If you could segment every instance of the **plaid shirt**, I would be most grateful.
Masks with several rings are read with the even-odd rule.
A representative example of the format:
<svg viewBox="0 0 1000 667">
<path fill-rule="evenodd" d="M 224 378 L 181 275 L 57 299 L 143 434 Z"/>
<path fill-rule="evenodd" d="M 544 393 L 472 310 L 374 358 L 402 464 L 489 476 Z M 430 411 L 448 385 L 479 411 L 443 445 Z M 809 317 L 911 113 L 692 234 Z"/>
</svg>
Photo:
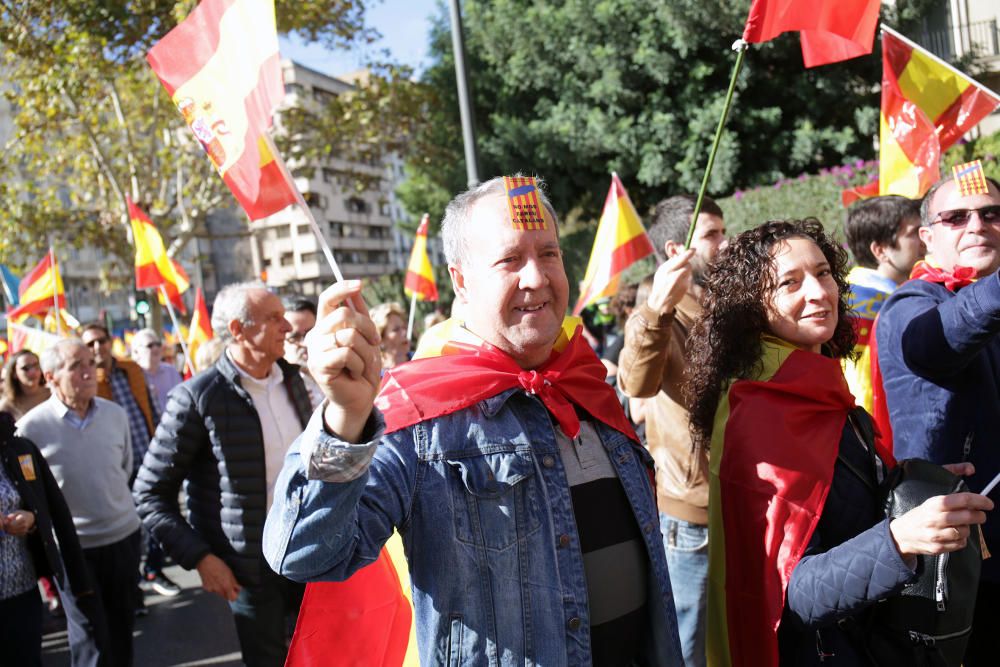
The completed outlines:
<svg viewBox="0 0 1000 667">
<path fill-rule="evenodd" d="M 128 415 L 133 453 L 133 466 L 135 471 L 141 465 L 152 436 L 148 428 L 146 418 L 132 393 L 127 374 L 123 369 L 114 365 L 110 374 L 110 382 L 113 400 L 124 409 Z M 154 423 L 158 421 L 157 407 L 152 399 L 149 399 Z"/>
</svg>

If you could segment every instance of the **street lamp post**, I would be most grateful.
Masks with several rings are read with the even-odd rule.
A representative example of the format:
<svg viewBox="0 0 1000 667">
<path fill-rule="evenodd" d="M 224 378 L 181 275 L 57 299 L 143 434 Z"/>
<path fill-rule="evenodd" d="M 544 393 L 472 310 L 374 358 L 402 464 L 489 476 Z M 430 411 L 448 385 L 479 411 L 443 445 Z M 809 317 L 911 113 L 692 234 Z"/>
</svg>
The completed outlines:
<svg viewBox="0 0 1000 667">
<path fill-rule="evenodd" d="M 463 137 L 468 186 L 473 187 L 479 183 L 478 162 L 475 140 L 474 119 L 473 111 L 470 99 L 468 78 L 465 66 L 465 59 L 464 40 L 459 0 L 449 0 L 451 23 L 451 31 L 455 64 L 457 88 L 458 94 Z"/>
</svg>

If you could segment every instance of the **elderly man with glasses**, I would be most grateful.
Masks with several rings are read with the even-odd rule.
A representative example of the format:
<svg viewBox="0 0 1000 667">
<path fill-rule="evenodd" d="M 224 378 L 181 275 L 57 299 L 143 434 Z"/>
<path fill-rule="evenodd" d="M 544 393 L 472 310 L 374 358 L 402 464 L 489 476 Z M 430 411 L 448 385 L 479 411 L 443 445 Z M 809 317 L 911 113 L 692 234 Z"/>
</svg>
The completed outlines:
<svg viewBox="0 0 1000 667">
<path fill-rule="evenodd" d="M 928 249 L 929 260 L 915 265 L 910 281 L 897 289 L 882 308 L 876 327 L 878 354 L 896 459 L 919 457 L 943 464 L 970 460 L 976 471 L 967 481 L 973 491 L 981 491 L 1000 470 L 1000 274 L 1000 187 L 996 181 L 983 178 L 980 171 L 979 188 L 949 177 L 935 184 L 922 201 L 920 236 Z M 984 560 L 972 634 L 964 665 L 996 664 L 992 633 L 1000 623 L 1000 560 L 995 558 Z M 983 531 L 989 551 L 1000 552 L 1000 521 L 988 518 Z"/>
</svg>

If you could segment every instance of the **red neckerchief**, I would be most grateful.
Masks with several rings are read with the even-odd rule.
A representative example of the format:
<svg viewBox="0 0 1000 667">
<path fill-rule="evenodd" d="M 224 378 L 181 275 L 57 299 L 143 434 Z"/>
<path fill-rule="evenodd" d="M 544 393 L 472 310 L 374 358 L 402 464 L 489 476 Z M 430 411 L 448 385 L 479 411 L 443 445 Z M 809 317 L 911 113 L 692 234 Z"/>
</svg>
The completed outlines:
<svg viewBox="0 0 1000 667">
<path fill-rule="evenodd" d="M 928 282 L 943 284 L 949 290 L 953 292 L 974 282 L 976 278 L 975 268 L 961 266 L 957 266 L 950 272 L 932 265 L 922 259 L 914 265 L 910 275 L 910 279 L 919 279 Z"/>
<path fill-rule="evenodd" d="M 579 327 L 562 353 L 553 351 L 546 363 L 536 370 L 524 370 L 507 354 L 489 343 L 475 345 L 459 342 L 449 342 L 441 356 L 415 360 L 387 371 L 376 404 L 385 417 L 389 433 L 429 419 L 453 413 L 512 388 L 520 387 L 539 398 L 567 436 L 576 438 L 581 428 L 574 406 L 578 406 L 594 418 L 638 441 L 633 428 L 621 408 L 613 388 L 605 382 L 606 369 L 583 338 Z"/>
</svg>

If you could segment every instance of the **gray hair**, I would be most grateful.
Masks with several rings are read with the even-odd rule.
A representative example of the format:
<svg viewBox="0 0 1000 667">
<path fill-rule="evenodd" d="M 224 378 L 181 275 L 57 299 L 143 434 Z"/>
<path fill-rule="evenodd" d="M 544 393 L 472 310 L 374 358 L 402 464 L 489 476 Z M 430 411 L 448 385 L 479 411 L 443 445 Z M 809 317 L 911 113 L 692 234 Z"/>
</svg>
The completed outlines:
<svg viewBox="0 0 1000 667">
<path fill-rule="evenodd" d="M 472 188 L 458 195 L 447 205 L 441 225 L 441 234 L 446 259 L 449 264 L 460 266 L 466 255 L 467 249 L 464 230 L 466 224 L 472 216 L 473 209 L 481 200 L 494 196 L 506 197 L 503 177 L 495 177 Z M 539 198 L 557 225 L 559 223 L 553 207 L 544 191 L 542 179 L 537 178 Z M 522 177 L 520 173 L 514 177 Z"/>
<path fill-rule="evenodd" d="M 39 364 L 43 374 L 54 373 L 61 369 L 66 360 L 67 356 L 66 352 L 72 349 L 80 348 L 89 349 L 80 339 L 74 338 L 65 338 L 60 340 L 51 346 L 43 350 L 39 357 Z"/>
<path fill-rule="evenodd" d="M 239 321 L 243 327 L 252 326 L 253 321 L 249 314 L 250 309 L 248 295 L 252 291 L 259 290 L 270 291 L 262 281 L 249 281 L 228 285 L 220 290 L 215 299 L 211 319 L 211 324 L 214 336 L 225 342 L 232 338 L 229 328 L 230 321 Z"/>
</svg>

